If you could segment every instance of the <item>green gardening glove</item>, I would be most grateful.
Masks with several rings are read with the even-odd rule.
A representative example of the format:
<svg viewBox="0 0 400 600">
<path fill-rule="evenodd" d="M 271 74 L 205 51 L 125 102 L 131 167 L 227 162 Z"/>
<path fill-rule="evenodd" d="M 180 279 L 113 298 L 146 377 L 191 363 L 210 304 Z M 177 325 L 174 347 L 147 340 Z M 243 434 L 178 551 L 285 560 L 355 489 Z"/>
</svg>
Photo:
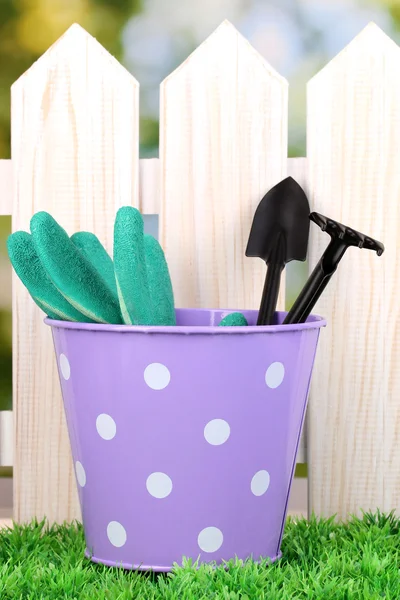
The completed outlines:
<svg viewBox="0 0 400 600">
<path fill-rule="evenodd" d="M 75 309 L 84 314 L 86 318 L 96 322 L 118 324 L 122 321 L 117 294 L 108 283 L 68 236 L 64 230 L 48 212 L 40 211 L 31 218 L 31 233 L 36 252 L 44 268 L 52 282 L 57 289 Z"/>
</svg>

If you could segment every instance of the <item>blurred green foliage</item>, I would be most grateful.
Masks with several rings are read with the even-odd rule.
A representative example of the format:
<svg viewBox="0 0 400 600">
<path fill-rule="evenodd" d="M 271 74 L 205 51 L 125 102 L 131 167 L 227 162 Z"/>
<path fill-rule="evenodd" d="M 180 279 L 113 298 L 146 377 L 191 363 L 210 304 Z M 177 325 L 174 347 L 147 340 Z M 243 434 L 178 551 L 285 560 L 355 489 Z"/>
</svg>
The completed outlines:
<svg viewBox="0 0 400 600">
<path fill-rule="evenodd" d="M 12 405 L 12 331 L 11 306 L 0 308 L 0 410 L 10 410 Z M 11 217 L 3 217 L 0 217 L 0 257 L 3 264 L 7 257 L 6 244 L 6 239 L 11 230 Z M 9 279 L 9 285 L 11 286 L 11 275 Z M 9 268 L 10 276 L 12 270 Z"/>
<path fill-rule="evenodd" d="M 12 404 L 12 360 L 11 337 L 10 328 L 11 330 L 11 311 L 2 310 L 0 313 L 0 410 L 11 410 Z"/>
<path fill-rule="evenodd" d="M 13 476 L 13 468 L 11 467 L 0 467 L 0 478 L 9 478 Z"/>
</svg>

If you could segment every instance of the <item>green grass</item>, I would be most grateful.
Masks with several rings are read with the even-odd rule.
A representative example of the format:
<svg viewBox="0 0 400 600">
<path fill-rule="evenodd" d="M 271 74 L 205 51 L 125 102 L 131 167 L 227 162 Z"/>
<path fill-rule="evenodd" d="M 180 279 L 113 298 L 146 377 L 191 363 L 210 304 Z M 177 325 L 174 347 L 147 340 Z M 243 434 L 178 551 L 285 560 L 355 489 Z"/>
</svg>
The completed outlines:
<svg viewBox="0 0 400 600">
<path fill-rule="evenodd" d="M 84 542 L 81 525 L 47 527 L 45 523 L 34 522 L 29 526 L 17 526 L 13 529 L 0 530 L 0 600 L 105 599 L 178 600 L 201 599 L 241 600 L 332 599 L 400 599 L 399 551 L 400 547 L 400 521 L 394 515 L 364 514 L 362 519 L 352 519 L 347 525 L 321 519 L 288 521 L 282 545 L 283 559 L 272 565 L 235 561 L 228 562 L 228 569 L 202 566 L 197 570 L 188 562 L 184 567 L 177 568 L 170 574 L 139 573 L 96 565 L 83 558 Z"/>
</svg>

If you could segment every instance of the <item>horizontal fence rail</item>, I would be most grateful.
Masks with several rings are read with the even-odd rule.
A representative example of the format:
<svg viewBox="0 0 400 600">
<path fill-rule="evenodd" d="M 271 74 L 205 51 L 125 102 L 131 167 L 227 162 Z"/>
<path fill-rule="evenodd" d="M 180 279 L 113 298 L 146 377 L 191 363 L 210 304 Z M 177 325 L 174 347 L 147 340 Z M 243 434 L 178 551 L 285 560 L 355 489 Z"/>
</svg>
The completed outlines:
<svg viewBox="0 0 400 600">
<path fill-rule="evenodd" d="M 13 465 L 13 446 L 14 434 L 13 411 L 0 411 L 0 467 L 8 467 Z"/>
</svg>

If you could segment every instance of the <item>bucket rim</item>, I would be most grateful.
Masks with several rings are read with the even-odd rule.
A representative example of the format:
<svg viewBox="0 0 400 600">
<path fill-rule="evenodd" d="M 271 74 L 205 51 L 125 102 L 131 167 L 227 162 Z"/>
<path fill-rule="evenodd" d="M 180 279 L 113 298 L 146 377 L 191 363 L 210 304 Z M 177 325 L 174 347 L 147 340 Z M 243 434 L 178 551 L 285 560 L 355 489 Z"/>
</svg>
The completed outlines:
<svg viewBox="0 0 400 600">
<path fill-rule="evenodd" d="M 322 316 L 311 314 L 305 323 L 283 325 L 279 324 L 258 326 L 257 325 L 239 326 L 199 325 L 148 326 L 117 324 L 90 323 L 56 320 L 46 317 L 43 322 L 53 328 L 102 332 L 156 334 L 181 335 L 230 335 L 269 334 L 286 333 L 311 329 L 315 330 L 326 326 L 327 322 Z M 246 316 L 253 316 L 255 321 L 259 310 L 222 309 L 188 308 L 175 309 L 176 314 L 201 313 L 217 313 L 219 319 L 233 312 L 240 312 Z M 277 310 L 278 320 L 282 321 L 288 312 Z"/>
</svg>

